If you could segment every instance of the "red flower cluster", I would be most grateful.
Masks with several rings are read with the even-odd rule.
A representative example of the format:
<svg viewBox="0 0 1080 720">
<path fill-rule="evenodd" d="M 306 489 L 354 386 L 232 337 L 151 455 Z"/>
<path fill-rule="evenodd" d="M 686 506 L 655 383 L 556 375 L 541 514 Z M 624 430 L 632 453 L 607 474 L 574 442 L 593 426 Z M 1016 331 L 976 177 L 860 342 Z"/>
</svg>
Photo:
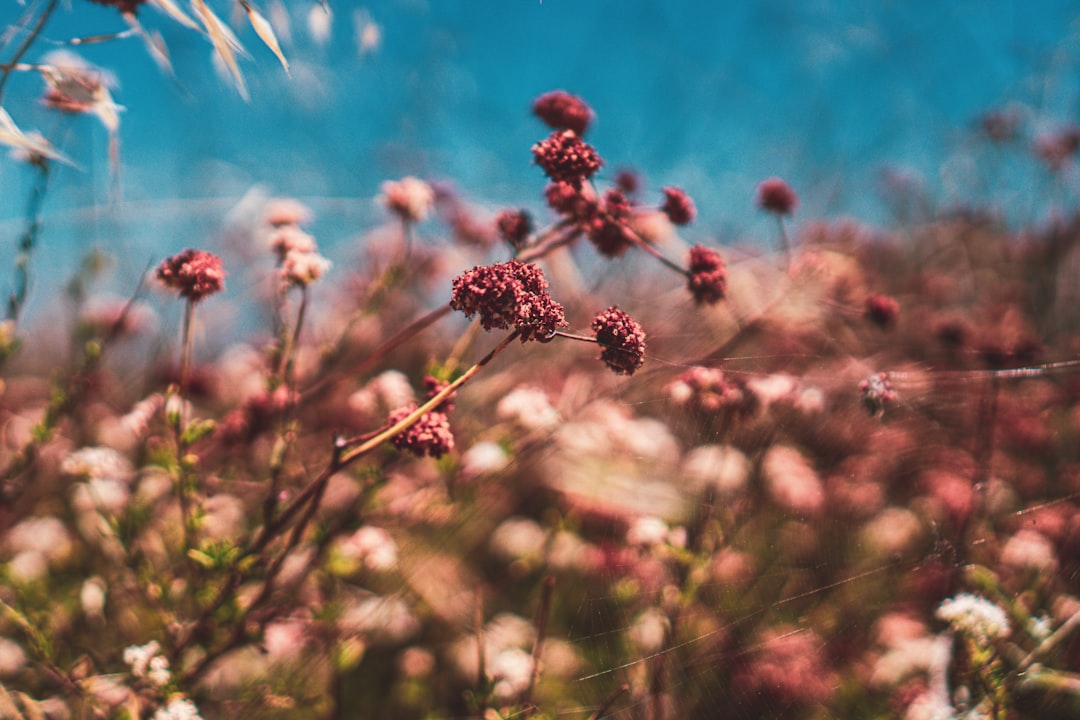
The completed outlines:
<svg viewBox="0 0 1080 720">
<path fill-rule="evenodd" d="M 437 459 L 452 450 L 455 446 L 453 434 L 450 429 L 448 416 L 444 412 L 433 411 L 425 414 L 415 423 L 406 430 L 393 437 L 391 441 L 394 447 L 402 451 L 407 451 L 419 457 L 428 456 Z M 402 420 L 414 411 L 417 406 L 410 405 L 391 412 L 387 421 L 391 426 Z"/>
<path fill-rule="evenodd" d="M 156 276 L 165 286 L 177 290 L 181 296 L 193 302 L 198 302 L 207 296 L 220 291 L 224 288 L 225 271 L 220 258 L 210 252 L 188 248 L 162 262 L 156 270 Z"/>
<path fill-rule="evenodd" d="M 714 304 L 726 297 L 726 269 L 722 259 L 716 251 L 698 244 L 690 249 L 689 256 L 688 287 L 697 304 Z"/>
<path fill-rule="evenodd" d="M 147 1 L 145 0 L 90 0 L 101 5 L 117 7 L 121 13 L 126 13 L 135 14 L 137 7 Z"/>
<path fill-rule="evenodd" d="M 495 223 L 497 231 L 500 237 L 514 248 L 522 248 L 532 229 L 532 221 L 530 215 L 524 210 L 503 210 L 496 216 Z"/>
<path fill-rule="evenodd" d="M 772 177 L 761 182 L 757 187 L 756 200 L 757 205 L 766 211 L 781 215 L 790 215 L 797 209 L 799 202 L 798 196 L 794 191 L 782 178 Z"/>
<path fill-rule="evenodd" d="M 533 264 L 512 260 L 505 263 L 476 267 L 454 278 L 450 308 L 462 312 L 468 317 L 478 314 L 485 330 L 517 328 L 523 342 L 534 339 L 545 340 L 558 328 L 566 325 L 563 307 L 552 299 L 547 289 L 548 284 L 540 268 Z"/>
<path fill-rule="evenodd" d="M 590 216 L 584 224 L 588 238 L 602 255 L 609 257 L 619 257 L 630 247 L 631 242 L 626 225 L 633 209 L 622 191 L 618 189 L 610 189 L 605 194 L 602 204 L 592 205 Z"/>
<path fill-rule="evenodd" d="M 440 380 L 430 375 L 426 375 L 423 380 L 427 399 L 431 399 L 449 385 L 450 383 Z M 446 413 L 452 412 L 456 396 L 456 392 L 452 392 L 438 407 L 439 410 Z"/>
<path fill-rule="evenodd" d="M 582 182 L 595 174 L 602 164 L 600 157 L 594 148 L 586 143 L 572 130 L 556 130 L 546 139 L 535 144 L 532 149 L 535 163 L 539 165 L 552 180 L 565 182 L 576 188 L 580 188 Z"/>
<path fill-rule="evenodd" d="M 580 136 L 584 134 L 593 117 L 593 112 L 581 98 L 561 90 L 556 90 L 542 95 L 534 101 L 532 109 L 534 114 L 550 127 L 557 130 L 568 129 Z"/>
<path fill-rule="evenodd" d="M 592 322 L 592 327 L 601 350 L 599 358 L 615 373 L 620 374 L 631 375 L 643 365 L 646 346 L 644 332 L 640 325 L 625 312 L 613 306 L 599 313 Z"/>
<path fill-rule="evenodd" d="M 696 214 L 696 208 L 691 198 L 681 189 L 677 187 L 664 187 L 665 202 L 661 209 L 668 217 L 671 222 L 676 225 L 686 225 L 694 221 Z"/>
</svg>

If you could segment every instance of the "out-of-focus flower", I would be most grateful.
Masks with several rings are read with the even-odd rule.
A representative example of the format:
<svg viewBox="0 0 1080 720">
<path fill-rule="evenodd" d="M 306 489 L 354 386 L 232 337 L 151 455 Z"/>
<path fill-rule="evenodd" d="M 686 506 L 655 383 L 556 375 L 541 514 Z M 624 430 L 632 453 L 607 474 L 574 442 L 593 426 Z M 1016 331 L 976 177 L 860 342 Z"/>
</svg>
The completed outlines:
<svg viewBox="0 0 1080 720">
<path fill-rule="evenodd" d="M 546 139 L 535 144 L 532 149 L 534 160 L 553 181 L 566 183 L 575 188 L 580 188 L 583 182 L 593 176 L 602 165 L 602 161 L 594 148 L 585 142 L 572 130 L 556 130 Z"/>
<path fill-rule="evenodd" d="M 532 219 L 526 210 L 503 210 L 496 216 L 495 223 L 499 236 L 513 248 L 521 248 L 532 230 Z"/>
<path fill-rule="evenodd" d="M 561 421 L 560 413 L 551 403 L 546 393 L 539 388 L 528 386 L 518 386 L 498 401 L 496 408 L 496 415 L 500 420 L 513 422 L 528 431 L 549 432 L 559 428 Z"/>
<path fill-rule="evenodd" d="M 644 332 L 640 325 L 625 312 L 613 306 L 599 313 L 591 323 L 597 342 L 601 346 L 600 358 L 612 371 L 618 374 L 632 375 L 644 362 L 646 345 Z"/>
<path fill-rule="evenodd" d="M 149 430 L 150 423 L 154 417 L 164 406 L 164 396 L 160 393 L 154 393 L 135 404 L 129 412 L 120 418 L 121 425 L 137 438 L 143 438 Z"/>
<path fill-rule="evenodd" d="M 769 496 L 779 506 L 799 515 L 814 515 L 824 507 L 825 495 L 822 481 L 805 456 L 794 448 L 783 445 L 773 445 L 766 453 L 762 463 L 762 473 Z"/>
<path fill-rule="evenodd" d="M 300 201 L 292 198 L 273 198 L 268 201 L 264 209 L 264 216 L 266 223 L 276 228 L 290 225 L 297 226 L 306 224 L 311 221 L 313 214 L 310 208 Z"/>
<path fill-rule="evenodd" d="M 996 143 L 1004 143 L 1016 139 L 1019 135 L 1022 120 L 1018 112 L 1013 109 L 1005 109 L 985 113 L 979 119 L 979 128 L 987 139 Z"/>
<path fill-rule="evenodd" d="M 770 177 L 760 183 L 757 187 L 755 201 L 760 208 L 778 215 L 791 215 L 798 207 L 799 199 L 796 193 L 783 179 L 776 177 Z"/>
<path fill-rule="evenodd" d="M 967 637 L 981 647 L 988 647 L 992 641 L 1006 637 L 1011 633 L 1007 613 L 998 605 L 982 597 L 968 593 L 961 593 L 952 598 L 946 599 L 939 607 L 936 613 L 938 618 L 947 622 L 953 630 Z"/>
<path fill-rule="evenodd" d="M 581 217 L 588 238 L 602 255 L 609 257 L 620 257 L 632 244 L 632 239 L 627 230 L 632 208 L 622 191 L 617 189 L 611 189 L 606 192 L 602 202 L 595 207 L 587 219 Z"/>
<path fill-rule="evenodd" d="M 119 128 L 119 108 L 112 99 L 110 89 L 115 83 L 114 78 L 107 72 L 90 64 L 76 54 L 66 50 L 57 50 L 45 56 L 39 69 L 47 85 L 44 101 L 48 107 L 67 113 L 95 115 L 111 134 Z"/>
<path fill-rule="evenodd" d="M 867 319 L 884 329 L 892 328 L 896 323 L 900 310 L 899 303 L 892 297 L 881 294 L 872 294 L 866 297 L 864 305 L 864 313 Z"/>
<path fill-rule="evenodd" d="M 435 192 L 430 184 L 411 175 L 398 181 L 386 181 L 381 186 L 382 195 L 379 197 L 385 206 L 404 221 L 414 223 L 423 221 L 429 214 L 434 206 Z"/>
<path fill-rule="evenodd" d="M 344 559 L 373 571 L 387 571 L 396 567 L 398 560 L 398 554 L 397 545 L 386 531 L 381 528 L 370 526 L 364 526 L 348 536 L 341 539 L 336 545 L 336 549 Z"/>
<path fill-rule="evenodd" d="M 198 302 L 208 296 L 224 289 L 224 281 L 226 274 L 221 259 L 212 253 L 189 248 L 163 261 L 156 270 L 156 276 L 165 286 L 178 291 L 181 296 L 192 302 Z"/>
<path fill-rule="evenodd" d="M 132 473 L 131 463 L 122 455 L 114 449 L 106 447 L 85 447 L 72 452 L 61 462 L 60 469 L 64 474 L 87 479 L 125 479 Z"/>
<path fill-rule="evenodd" d="M 314 237 L 292 224 L 286 224 L 278 227 L 270 234 L 269 243 L 271 250 L 277 255 L 279 260 L 283 261 L 290 252 L 311 253 L 317 252 L 317 244 Z"/>
<path fill-rule="evenodd" d="M 155 713 L 152 720 L 202 720 L 197 707 L 191 700 L 179 695 L 174 695 L 165 707 L 159 708 Z"/>
<path fill-rule="evenodd" d="M 670 530 L 666 522 L 660 518 L 653 516 L 636 517 L 628 529 L 626 535 L 626 541 L 628 545 L 649 547 L 667 542 Z"/>
<path fill-rule="evenodd" d="M 359 412 L 369 415 L 378 415 L 416 402 L 413 388 L 407 376 L 396 370 L 387 370 L 366 383 L 364 387 L 350 395 L 348 402 L 349 406 Z"/>
<path fill-rule="evenodd" d="M 317 252 L 303 252 L 296 250 L 290 250 L 283 259 L 279 270 L 282 280 L 287 284 L 295 286 L 306 286 L 318 280 L 332 267 L 332 262 Z"/>
<path fill-rule="evenodd" d="M 896 394 L 887 373 L 880 372 L 860 382 L 859 388 L 862 398 L 863 405 L 872 416 L 878 417 L 883 413 L 886 406 L 896 400 Z"/>
<path fill-rule="evenodd" d="M 128 14 L 135 14 L 137 8 L 147 0 L 90 0 L 93 2 L 106 6 L 116 7 L 121 13 Z"/>
<path fill-rule="evenodd" d="M 19 644 L 7 638 L 0 637 L 0 678 L 6 678 L 14 675 L 18 673 L 24 668 L 27 659 L 24 651 Z"/>
<path fill-rule="evenodd" d="M 751 468 L 751 463 L 748 457 L 735 447 L 723 445 L 705 445 L 694 448 L 684 456 L 681 466 L 682 473 L 695 489 L 710 486 L 715 487 L 720 496 L 731 496 L 744 488 L 748 479 Z"/>
<path fill-rule="evenodd" d="M 1024 571 L 1032 571 L 1048 576 L 1053 574 L 1058 566 L 1057 553 L 1053 543 L 1044 535 L 1037 531 L 1029 529 L 1021 529 L 1006 542 L 1001 552 L 1001 562 L 1005 565 L 1014 569 Z"/>
<path fill-rule="evenodd" d="M 692 200 L 686 192 L 677 187 L 664 187 L 665 201 L 661 209 L 674 225 L 686 225 L 694 221 L 696 217 L 696 209 Z"/>
<path fill-rule="evenodd" d="M 509 465 L 510 459 L 506 451 L 497 443 L 489 441 L 481 441 L 472 446 L 461 455 L 461 475 L 467 478 L 472 478 L 499 473 Z"/>
<path fill-rule="evenodd" d="M 562 90 L 556 90 L 544 94 L 535 100 L 532 107 L 533 113 L 547 125 L 556 130 L 570 129 L 580 136 L 584 135 L 593 117 L 593 113 L 589 106 L 579 97 Z"/>
<path fill-rule="evenodd" d="M 726 296 L 727 279 L 725 266 L 719 253 L 712 249 L 699 244 L 691 248 L 689 252 L 688 287 L 696 303 L 700 305 L 717 303 Z"/>
<path fill-rule="evenodd" d="M 124 650 L 123 657 L 124 661 L 131 669 L 132 677 L 147 681 L 156 687 L 163 687 L 171 681 L 171 676 L 168 659 L 161 652 L 160 646 L 155 640 L 141 646 L 130 646 Z"/>
<path fill-rule="evenodd" d="M 640 614 L 633 622 L 629 630 L 629 639 L 640 655 L 651 655 L 661 651 L 664 647 L 671 628 L 669 619 L 663 612 L 656 608 L 649 608 Z"/>
<path fill-rule="evenodd" d="M 740 384 L 728 377 L 721 369 L 699 366 L 694 366 L 681 373 L 678 377 L 665 387 L 669 399 L 673 404 L 709 414 L 715 414 L 727 409 L 741 409 L 747 406 L 747 396 Z"/>
<path fill-rule="evenodd" d="M 507 560 L 513 561 L 531 555 L 538 555 L 543 552 L 547 534 L 537 522 L 529 518 L 517 517 L 511 517 L 502 522 L 490 535 L 489 544 L 491 551 L 496 555 Z"/>
<path fill-rule="evenodd" d="M 106 600 L 106 585 L 100 577 L 90 577 L 82 583 L 80 594 L 80 604 L 85 617 L 97 621 L 103 620 Z"/>
<path fill-rule="evenodd" d="M 745 671 L 736 680 L 745 692 L 765 693 L 781 702 L 803 704 L 821 703 L 831 698 L 836 686 L 835 677 L 822 650 L 824 643 L 814 631 L 782 627 L 775 627 L 764 631 L 758 641 L 754 643 L 750 661 Z"/>
<path fill-rule="evenodd" d="M 558 328 L 566 325 L 563 307 L 552 299 L 547 289 L 548 284 L 540 268 L 533 264 L 510 259 L 509 262 L 476 267 L 454 278 L 450 307 L 470 317 L 479 314 L 484 329 L 508 329 L 512 326 L 519 330 L 521 342 L 535 339 L 546 340 Z"/>
<path fill-rule="evenodd" d="M 487 669 L 488 676 L 495 683 L 492 691 L 496 698 L 506 700 L 518 696 L 528 687 L 532 677 L 534 666 L 534 661 L 531 654 L 519 648 L 508 648 L 500 651 L 490 660 Z"/>
<path fill-rule="evenodd" d="M 1055 172 L 1059 171 L 1069 163 L 1080 148 L 1080 125 L 1070 125 L 1051 132 L 1042 133 L 1035 138 L 1033 151 L 1038 157 L 1045 162 L 1049 169 Z"/>
<path fill-rule="evenodd" d="M 423 415 L 410 427 L 392 438 L 391 442 L 397 449 L 409 452 L 420 457 L 429 456 L 436 459 L 454 449 L 454 438 L 449 426 L 449 420 L 446 414 L 438 411 L 431 411 Z M 391 413 L 386 422 L 391 425 L 401 421 L 413 412 L 417 406 L 408 405 Z"/>
</svg>

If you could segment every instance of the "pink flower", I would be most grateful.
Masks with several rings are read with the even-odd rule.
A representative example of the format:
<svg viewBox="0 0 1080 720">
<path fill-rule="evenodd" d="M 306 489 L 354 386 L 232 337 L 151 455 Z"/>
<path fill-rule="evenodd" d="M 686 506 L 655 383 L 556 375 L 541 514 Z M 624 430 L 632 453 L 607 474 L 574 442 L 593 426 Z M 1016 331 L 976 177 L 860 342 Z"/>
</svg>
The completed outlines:
<svg viewBox="0 0 1080 720">
<path fill-rule="evenodd" d="M 568 129 L 580 136 L 584 134 L 593 116 L 593 112 L 581 98 L 561 90 L 556 90 L 542 95 L 533 102 L 533 113 L 549 126 L 557 130 Z"/>
<path fill-rule="evenodd" d="M 697 305 L 714 304 L 724 298 L 726 294 L 726 270 L 722 259 L 716 251 L 698 244 L 692 247 L 689 253 L 689 270 L 688 287 Z"/>
<path fill-rule="evenodd" d="M 279 270 L 282 280 L 287 284 L 298 286 L 308 285 L 322 277 L 330 269 L 332 262 L 317 252 L 305 252 L 298 250 L 291 250 L 286 253 Z"/>
<path fill-rule="evenodd" d="M 209 252 L 189 248 L 163 261 L 156 270 L 156 277 L 167 287 L 177 290 L 181 296 L 192 302 L 196 302 L 223 289 L 226 273 L 219 257 Z"/>
<path fill-rule="evenodd" d="M 310 222 L 312 215 L 311 209 L 298 200 L 290 198 L 273 198 L 267 204 L 263 213 L 267 224 L 276 227 L 291 225 L 301 225 Z"/>
<path fill-rule="evenodd" d="M 798 196 L 794 191 L 782 178 L 772 177 L 761 182 L 757 187 L 756 200 L 757 205 L 767 211 L 780 215 L 790 215 L 797 209 L 799 202 Z"/>
<path fill-rule="evenodd" d="M 882 372 L 871 376 L 860 383 L 859 388 L 864 406 L 871 415 L 877 417 L 884 413 L 885 406 L 896 400 L 896 395 L 887 373 Z"/>
<path fill-rule="evenodd" d="M 391 441 L 395 448 L 422 457 L 426 455 L 436 459 L 454 449 L 454 438 L 449 426 L 448 416 L 444 412 L 433 411 L 424 414 L 420 419 L 406 430 L 395 436 Z M 410 404 L 391 413 L 387 421 L 391 425 L 395 424 L 411 414 L 418 407 Z"/>
<path fill-rule="evenodd" d="M 611 307 L 596 316 L 591 326 L 601 347 L 600 358 L 614 373 L 631 375 L 643 365 L 646 346 L 644 332 L 640 325 L 626 313 L 616 307 Z"/>
<path fill-rule="evenodd" d="M 476 267 L 454 278 L 450 307 L 470 317 L 479 314 L 484 329 L 508 329 L 514 326 L 520 333 L 522 342 L 550 337 L 558 327 L 566 326 L 563 307 L 552 299 L 547 289 L 548 285 L 540 268 L 533 264 L 512 260 L 505 263 Z"/>
<path fill-rule="evenodd" d="M 270 248 L 278 255 L 279 260 L 283 261 L 290 252 L 312 253 L 317 251 L 317 245 L 314 238 L 301 230 L 294 224 L 285 224 L 276 228 L 269 237 Z"/>
<path fill-rule="evenodd" d="M 431 185 L 424 181 L 410 176 L 398 181 L 388 181 L 383 183 L 381 187 L 382 193 L 381 199 L 387 208 L 406 222 L 419 222 L 425 219 L 433 207 L 435 199 L 435 193 Z"/>
<path fill-rule="evenodd" d="M 556 130 L 546 139 L 535 144 L 532 149 L 535 163 L 539 165 L 552 180 L 565 182 L 576 188 L 580 188 L 583 181 L 593 176 L 603 163 L 595 149 L 580 139 L 573 130 Z"/>
<path fill-rule="evenodd" d="M 665 195 L 665 202 L 661 209 L 668 217 L 671 222 L 676 225 L 685 225 L 693 222 L 696 216 L 696 208 L 691 198 L 681 189 L 677 187 L 664 187 L 663 191 Z"/>
</svg>

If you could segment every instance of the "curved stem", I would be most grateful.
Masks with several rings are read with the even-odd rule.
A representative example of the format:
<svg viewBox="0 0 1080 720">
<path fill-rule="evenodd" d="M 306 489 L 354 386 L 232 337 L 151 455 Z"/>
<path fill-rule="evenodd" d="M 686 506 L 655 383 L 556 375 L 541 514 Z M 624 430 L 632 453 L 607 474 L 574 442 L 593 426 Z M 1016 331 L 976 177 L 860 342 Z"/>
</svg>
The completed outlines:
<svg viewBox="0 0 1080 720">
<path fill-rule="evenodd" d="M 39 36 L 49 18 L 58 4 L 58 0 L 49 0 L 48 4 L 41 14 L 23 42 L 0 73 L 0 100 L 2 100 L 4 90 L 12 69 L 18 65 L 20 60 Z"/>
</svg>

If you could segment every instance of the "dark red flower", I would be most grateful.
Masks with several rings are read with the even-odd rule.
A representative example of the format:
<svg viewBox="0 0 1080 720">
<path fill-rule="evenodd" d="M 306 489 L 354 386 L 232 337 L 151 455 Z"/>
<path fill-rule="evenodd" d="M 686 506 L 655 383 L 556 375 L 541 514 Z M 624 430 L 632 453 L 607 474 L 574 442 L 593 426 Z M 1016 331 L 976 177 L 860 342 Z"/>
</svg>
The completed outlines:
<svg viewBox="0 0 1080 720">
<path fill-rule="evenodd" d="M 641 179 L 637 172 L 631 169 L 620 169 L 616 174 L 614 181 L 616 186 L 627 196 L 632 196 L 636 194 L 641 186 Z"/>
<path fill-rule="evenodd" d="M 497 231 L 500 237 L 514 248 L 522 248 L 532 229 L 532 221 L 530 215 L 524 210 L 503 210 L 496 216 L 495 223 Z"/>
<path fill-rule="evenodd" d="M 422 457 L 426 455 L 436 459 L 453 450 L 455 444 L 453 435 L 450 429 L 447 414 L 437 411 L 433 411 L 424 414 L 406 430 L 393 437 L 391 441 L 395 448 Z M 387 422 L 391 425 L 401 421 L 416 409 L 415 404 L 396 410 L 389 415 Z"/>
<path fill-rule="evenodd" d="M 799 202 L 798 196 L 794 191 L 782 178 L 772 177 L 761 182 L 758 186 L 756 196 L 756 203 L 764 210 L 780 215 L 790 215 L 797 209 Z"/>
<path fill-rule="evenodd" d="M 198 302 L 207 296 L 220 291 L 224 288 L 225 271 L 220 258 L 209 252 L 189 248 L 163 261 L 156 270 L 156 277 L 166 286 L 179 291 L 180 295 L 193 302 Z"/>
<path fill-rule="evenodd" d="M 533 264 L 512 260 L 505 263 L 476 267 L 454 278 L 450 307 L 470 317 L 479 314 L 484 329 L 508 329 L 514 326 L 520 333 L 522 342 L 535 339 L 544 340 L 550 337 L 556 329 L 566 325 L 563 307 L 549 296 L 547 282 L 540 268 Z"/>
<path fill-rule="evenodd" d="M 714 304 L 726 297 L 726 269 L 722 259 L 716 251 L 698 244 L 690 249 L 689 256 L 688 287 L 697 304 Z"/>
<path fill-rule="evenodd" d="M 691 198 L 681 189 L 677 187 L 664 187 L 665 202 L 661 209 L 668 217 L 671 222 L 676 225 L 686 225 L 694 221 L 696 217 L 696 208 Z"/>
<path fill-rule="evenodd" d="M 613 306 L 599 313 L 592 322 L 592 327 L 601 350 L 599 358 L 615 373 L 620 374 L 631 375 L 643 365 L 646 346 L 644 332 L 640 325 L 625 312 Z"/>
<path fill-rule="evenodd" d="M 603 163 L 595 149 L 586 143 L 572 130 L 556 130 L 546 139 L 535 144 L 532 149 L 535 163 L 539 165 L 552 180 L 565 182 L 576 188 L 580 188 L 583 181 L 593 176 Z"/>
<path fill-rule="evenodd" d="M 899 303 L 892 297 L 881 294 L 872 294 L 865 299 L 864 314 L 873 323 L 884 329 L 888 329 L 895 325 L 900 311 Z"/>
<path fill-rule="evenodd" d="M 542 95 L 534 101 L 532 109 L 534 114 L 549 126 L 557 130 L 568 129 L 573 131 L 579 136 L 584 135 L 587 128 L 593 117 L 593 112 L 583 100 L 562 90 L 556 90 Z"/>
<path fill-rule="evenodd" d="M 597 206 L 597 211 L 586 225 L 587 236 L 600 253 L 608 257 L 616 257 L 621 255 L 631 246 L 632 242 L 626 223 L 630 216 L 632 207 L 621 190 L 611 189 L 605 195 L 602 206 Z"/>
<path fill-rule="evenodd" d="M 117 7 L 123 13 L 127 13 L 134 14 L 138 6 L 147 1 L 145 0 L 89 0 L 101 5 Z"/>
</svg>

